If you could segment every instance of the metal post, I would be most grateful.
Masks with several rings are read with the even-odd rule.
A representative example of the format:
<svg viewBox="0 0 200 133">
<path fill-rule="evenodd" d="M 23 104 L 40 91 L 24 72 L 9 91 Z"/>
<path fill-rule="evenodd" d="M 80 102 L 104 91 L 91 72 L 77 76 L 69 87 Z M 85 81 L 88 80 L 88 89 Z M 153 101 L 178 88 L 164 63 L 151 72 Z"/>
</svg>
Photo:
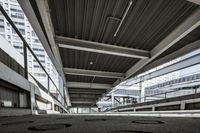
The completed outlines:
<svg viewBox="0 0 200 133">
<path fill-rule="evenodd" d="M 27 49 L 25 45 L 26 44 L 23 44 L 23 48 L 24 56 L 24 71 L 25 75 L 24 75 L 27 80 L 28 78 L 28 70 L 27 57 Z"/>
<path fill-rule="evenodd" d="M 50 93 L 50 85 L 49 76 L 47 74 L 47 83 L 48 93 Z"/>
<path fill-rule="evenodd" d="M 139 102 L 141 102 L 142 92 L 142 86 L 141 77 L 140 80 L 139 85 L 139 89 L 140 95 Z"/>
<path fill-rule="evenodd" d="M 114 92 L 112 92 L 111 95 L 112 106 L 113 108 L 115 103 L 114 98 Z"/>
<path fill-rule="evenodd" d="M 195 87 L 195 95 L 197 92 L 197 88 L 199 87 Z"/>
<path fill-rule="evenodd" d="M 65 89 L 65 85 L 63 83 L 63 96 L 64 104 L 64 108 L 66 106 L 66 102 Z"/>
<path fill-rule="evenodd" d="M 165 100 L 167 96 L 167 95 L 166 91 L 165 94 Z"/>
</svg>

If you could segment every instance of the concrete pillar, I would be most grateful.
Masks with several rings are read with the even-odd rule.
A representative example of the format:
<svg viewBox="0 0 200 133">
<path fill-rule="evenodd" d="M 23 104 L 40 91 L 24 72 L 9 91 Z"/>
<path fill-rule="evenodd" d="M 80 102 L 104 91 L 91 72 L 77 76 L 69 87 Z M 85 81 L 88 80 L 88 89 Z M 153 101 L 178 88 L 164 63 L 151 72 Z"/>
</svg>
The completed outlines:
<svg viewBox="0 0 200 133">
<path fill-rule="evenodd" d="M 145 98 L 145 89 L 143 85 L 144 82 L 140 82 L 139 85 L 141 94 L 140 97 L 140 102 L 144 102 L 145 100 L 144 96 Z M 142 98 L 142 99 L 141 100 L 141 98 Z"/>
<path fill-rule="evenodd" d="M 152 111 L 155 111 L 155 105 L 152 106 Z"/>
<path fill-rule="evenodd" d="M 35 93 L 35 86 L 34 85 L 30 83 L 30 97 L 31 111 L 32 115 L 36 114 L 36 106 Z"/>
<path fill-rule="evenodd" d="M 51 106 L 51 110 L 54 111 L 55 111 L 54 104 L 52 101 Z"/>
<path fill-rule="evenodd" d="M 112 92 L 111 95 L 112 107 L 114 107 L 115 102 L 114 99 L 115 101 L 114 96 L 114 92 Z"/>
<path fill-rule="evenodd" d="M 180 108 L 181 110 L 185 110 L 185 102 L 181 102 Z"/>
<path fill-rule="evenodd" d="M 23 108 L 25 104 L 24 99 L 25 101 L 24 96 L 23 92 L 19 92 L 19 107 L 22 108 Z"/>
</svg>

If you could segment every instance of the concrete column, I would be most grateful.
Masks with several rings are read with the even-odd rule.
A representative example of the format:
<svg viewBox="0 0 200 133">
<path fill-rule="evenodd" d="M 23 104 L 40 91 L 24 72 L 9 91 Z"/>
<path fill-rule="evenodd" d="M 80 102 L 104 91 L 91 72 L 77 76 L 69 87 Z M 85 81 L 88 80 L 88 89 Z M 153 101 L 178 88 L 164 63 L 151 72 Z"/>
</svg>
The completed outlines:
<svg viewBox="0 0 200 133">
<path fill-rule="evenodd" d="M 139 84 L 141 96 L 140 94 L 140 102 L 144 102 L 145 101 L 144 96 L 145 98 L 145 89 L 143 85 L 144 82 L 140 82 Z M 142 99 L 141 100 L 141 98 L 142 98 Z"/>
<path fill-rule="evenodd" d="M 52 101 L 51 106 L 52 111 L 55 111 L 54 104 Z"/>
<path fill-rule="evenodd" d="M 152 111 L 155 111 L 155 106 L 153 104 L 152 109 Z"/>
<path fill-rule="evenodd" d="M 185 102 L 181 102 L 180 108 L 181 110 L 185 110 Z"/>
<path fill-rule="evenodd" d="M 114 99 L 115 101 L 114 96 L 114 92 L 112 92 L 111 95 L 112 107 L 114 107 L 115 102 Z"/>
<path fill-rule="evenodd" d="M 31 104 L 30 102 L 31 106 L 31 112 L 33 115 L 36 114 L 36 106 L 35 93 L 35 86 L 34 85 L 30 83 L 30 100 Z"/>
<path fill-rule="evenodd" d="M 22 91 L 23 92 L 19 92 L 19 107 L 21 108 L 29 106 L 26 104 L 30 104 L 28 103 L 27 102 L 27 94 Z"/>
</svg>

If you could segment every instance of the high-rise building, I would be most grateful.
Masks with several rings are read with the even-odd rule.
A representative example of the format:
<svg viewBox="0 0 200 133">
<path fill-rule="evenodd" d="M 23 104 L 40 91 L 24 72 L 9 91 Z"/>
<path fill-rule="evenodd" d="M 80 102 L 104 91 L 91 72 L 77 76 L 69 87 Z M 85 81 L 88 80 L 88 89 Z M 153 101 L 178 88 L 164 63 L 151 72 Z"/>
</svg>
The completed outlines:
<svg viewBox="0 0 200 133">
<path fill-rule="evenodd" d="M 17 0 L 0 0 L 0 3 L 6 11 L 21 33 L 40 61 L 41 63 L 54 81 L 57 86 L 58 86 L 58 74 L 50 59 L 44 49 L 41 43 L 33 29 L 24 13 L 21 8 Z M 0 14 L 0 35 L 4 37 L 14 48 L 22 54 L 23 54 L 23 43 L 18 36 L 14 30 L 1 13 Z M 47 86 L 47 75 L 46 75 L 32 55 L 28 52 L 28 70 L 30 74 L 31 74 L 37 79 L 45 86 Z M 54 89 L 53 89 L 49 91 L 54 91 Z"/>
</svg>

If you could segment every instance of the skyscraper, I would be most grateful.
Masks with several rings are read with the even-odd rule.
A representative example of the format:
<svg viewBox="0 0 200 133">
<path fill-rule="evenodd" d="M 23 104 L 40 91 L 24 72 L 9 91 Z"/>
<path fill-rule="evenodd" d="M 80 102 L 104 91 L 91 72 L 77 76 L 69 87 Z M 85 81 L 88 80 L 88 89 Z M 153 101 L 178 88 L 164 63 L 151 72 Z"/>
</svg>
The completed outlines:
<svg viewBox="0 0 200 133">
<path fill-rule="evenodd" d="M 29 45 L 40 61 L 41 63 L 54 81 L 57 86 L 58 86 L 58 74 L 50 59 L 44 49 L 41 43 L 33 29 L 28 20 L 17 1 L 18 0 L 0 0 L 0 3 L 6 11 L 17 27 Z M 0 12 L 0 35 L 4 37 L 16 50 L 22 54 L 23 54 L 23 43 L 18 36 L 11 26 L 6 20 L 2 14 Z M 32 55 L 28 52 L 28 70 L 30 74 L 31 74 L 37 79 L 45 86 L 47 86 L 47 75 L 46 75 Z M 56 90 L 52 89 L 49 91 L 53 92 Z"/>
</svg>

